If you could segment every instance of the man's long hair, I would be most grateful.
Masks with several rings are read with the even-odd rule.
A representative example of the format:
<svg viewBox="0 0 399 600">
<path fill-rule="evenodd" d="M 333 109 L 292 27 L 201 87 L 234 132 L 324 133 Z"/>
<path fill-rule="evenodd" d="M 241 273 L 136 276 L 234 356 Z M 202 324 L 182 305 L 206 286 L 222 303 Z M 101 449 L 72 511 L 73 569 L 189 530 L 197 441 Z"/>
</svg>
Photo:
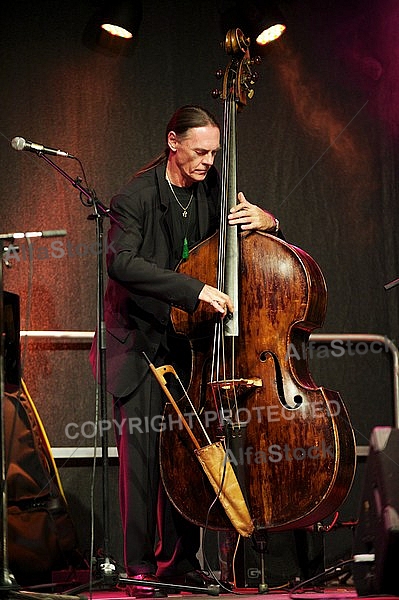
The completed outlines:
<svg viewBox="0 0 399 600">
<path fill-rule="evenodd" d="M 184 139 L 189 129 L 210 126 L 216 126 L 220 131 L 220 126 L 215 117 L 207 110 L 197 105 L 186 105 L 176 110 L 171 118 L 167 126 L 165 135 L 166 139 L 166 147 L 163 152 L 138 171 L 135 175 L 136 177 L 155 167 L 168 159 L 170 149 L 167 142 L 169 132 L 174 131 L 179 139 Z"/>
</svg>

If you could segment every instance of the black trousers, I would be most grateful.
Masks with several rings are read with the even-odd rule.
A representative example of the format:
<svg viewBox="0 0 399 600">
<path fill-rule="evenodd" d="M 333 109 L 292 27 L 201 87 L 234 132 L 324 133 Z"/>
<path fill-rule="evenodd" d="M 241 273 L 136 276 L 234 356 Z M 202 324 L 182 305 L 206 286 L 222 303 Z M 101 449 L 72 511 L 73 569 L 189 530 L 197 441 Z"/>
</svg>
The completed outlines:
<svg viewBox="0 0 399 600">
<path fill-rule="evenodd" d="M 196 555 L 199 549 L 200 539 L 199 528 L 185 520 L 168 499 L 160 478 L 159 453 L 159 433 L 164 403 L 166 398 L 162 389 L 150 371 L 136 390 L 127 397 L 114 399 L 115 434 L 119 457 L 119 495 L 124 543 L 124 558 L 127 575 L 132 576 L 139 574 L 156 574 L 162 576 L 173 576 L 201 568 Z"/>
</svg>

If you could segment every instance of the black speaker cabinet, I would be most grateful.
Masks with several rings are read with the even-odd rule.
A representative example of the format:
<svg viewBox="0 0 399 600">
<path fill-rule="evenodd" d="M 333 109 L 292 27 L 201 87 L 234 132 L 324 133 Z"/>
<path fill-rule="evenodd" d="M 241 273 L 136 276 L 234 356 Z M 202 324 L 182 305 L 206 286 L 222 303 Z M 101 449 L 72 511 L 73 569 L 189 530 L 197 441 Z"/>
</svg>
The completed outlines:
<svg viewBox="0 0 399 600">
<path fill-rule="evenodd" d="M 267 538 L 267 550 L 264 556 L 264 566 L 265 582 L 271 589 L 283 586 L 292 586 L 299 581 L 323 572 L 324 562 L 323 541 L 321 535 L 301 530 L 291 531 L 270 533 Z M 262 580 L 261 575 L 261 556 L 250 540 L 241 538 L 237 553 L 235 567 L 236 583 L 238 588 L 253 588 L 258 587 Z"/>
<path fill-rule="evenodd" d="M 353 573 L 355 586 L 359 596 L 382 594 L 399 595 L 399 473 L 399 430 L 388 427 L 375 427 L 371 433 L 361 505 L 359 515 L 359 521 L 355 532 L 353 554 L 354 558 Z"/>
<path fill-rule="evenodd" d="M 13 293 L 5 291 L 3 297 L 3 310 L 4 346 L 4 364 L 5 390 L 11 393 L 20 387 L 20 311 L 19 296 Z"/>
<path fill-rule="evenodd" d="M 268 586 L 272 587 L 286 585 L 294 581 L 299 575 L 299 569 L 295 541 L 292 532 L 284 532 L 270 535 L 267 546 L 267 551 L 264 556 L 265 579 Z M 238 588 L 256 588 L 261 582 L 261 556 L 255 548 L 250 540 L 242 538 L 237 552 L 235 573 L 236 575 L 236 583 Z"/>
</svg>

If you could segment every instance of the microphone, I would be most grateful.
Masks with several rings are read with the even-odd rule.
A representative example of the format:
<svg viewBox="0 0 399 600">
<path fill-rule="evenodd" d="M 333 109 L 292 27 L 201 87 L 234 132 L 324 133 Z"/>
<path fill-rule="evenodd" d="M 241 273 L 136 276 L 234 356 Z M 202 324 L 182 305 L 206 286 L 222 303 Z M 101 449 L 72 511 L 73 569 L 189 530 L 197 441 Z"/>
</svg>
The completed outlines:
<svg viewBox="0 0 399 600">
<path fill-rule="evenodd" d="M 46 147 L 40 144 L 35 143 L 30 141 L 26 141 L 23 137 L 16 137 L 11 140 L 11 145 L 14 149 L 19 151 L 24 150 L 32 152 L 40 153 L 70 158 L 76 158 L 67 152 L 57 149 Z"/>
</svg>

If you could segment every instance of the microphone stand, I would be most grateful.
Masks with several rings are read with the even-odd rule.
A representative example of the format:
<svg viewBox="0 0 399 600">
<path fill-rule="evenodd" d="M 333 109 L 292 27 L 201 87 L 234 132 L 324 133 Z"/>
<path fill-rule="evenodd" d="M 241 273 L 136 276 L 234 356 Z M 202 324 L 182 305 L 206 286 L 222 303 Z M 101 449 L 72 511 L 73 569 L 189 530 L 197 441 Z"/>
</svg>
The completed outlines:
<svg viewBox="0 0 399 600">
<path fill-rule="evenodd" d="M 46 162 L 72 184 L 87 201 L 87 206 L 93 206 L 94 213 L 87 218 L 96 222 L 97 261 L 97 362 L 99 369 L 100 415 L 103 422 L 107 419 L 107 395 L 106 372 L 106 343 L 104 319 L 104 266 L 103 262 L 104 246 L 104 234 L 103 221 L 104 217 L 108 217 L 117 223 L 116 219 L 112 217 L 109 210 L 99 201 L 94 192 L 82 187 L 80 178 L 74 179 L 42 152 L 38 150 L 37 155 Z M 102 576 L 100 580 L 93 581 L 90 585 L 102 584 L 107 587 L 113 587 L 116 578 L 115 567 L 109 556 L 109 536 L 110 532 L 109 513 L 109 463 L 108 432 L 106 428 L 102 433 L 102 498 L 103 520 L 103 542 L 104 556 L 99 567 Z M 79 586 L 76 591 L 83 589 L 87 586 Z"/>
</svg>

